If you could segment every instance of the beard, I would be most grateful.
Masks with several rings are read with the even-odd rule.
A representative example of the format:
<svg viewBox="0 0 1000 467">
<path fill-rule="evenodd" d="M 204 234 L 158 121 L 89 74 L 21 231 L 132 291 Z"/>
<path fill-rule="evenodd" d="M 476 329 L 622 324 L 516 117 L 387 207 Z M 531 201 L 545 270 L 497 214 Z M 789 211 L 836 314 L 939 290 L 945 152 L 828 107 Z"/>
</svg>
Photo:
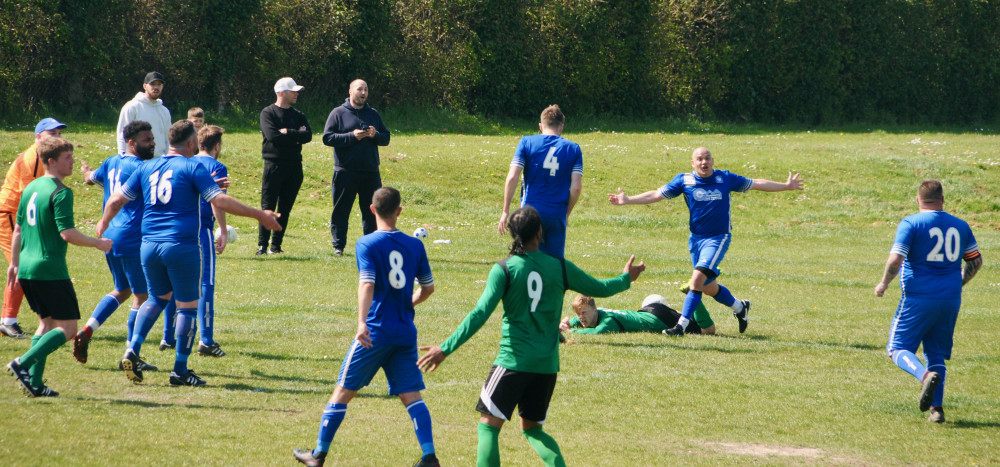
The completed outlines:
<svg viewBox="0 0 1000 467">
<path fill-rule="evenodd" d="M 136 155 L 143 161 L 152 159 L 154 155 L 153 152 L 155 147 L 151 146 L 150 147 L 140 148 L 136 148 Z"/>
</svg>

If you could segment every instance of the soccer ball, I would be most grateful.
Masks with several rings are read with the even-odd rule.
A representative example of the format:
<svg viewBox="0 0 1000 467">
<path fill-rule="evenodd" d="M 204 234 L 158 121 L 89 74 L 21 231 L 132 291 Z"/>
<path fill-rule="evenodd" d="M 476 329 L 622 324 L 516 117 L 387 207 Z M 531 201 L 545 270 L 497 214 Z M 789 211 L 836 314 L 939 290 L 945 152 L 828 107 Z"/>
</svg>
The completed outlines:
<svg viewBox="0 0 1000 467">
<path fill-rule="evenodd" d="M 666 298 L 657 294 L 653 294 L 648 296 L 644 299 L 642 303 L 642 307 L 645 307 L 651 304 L 655 303 L 659 303 L 665 306 L 669 306 Z"/>
<path fill-rule="evenodd" d="M 419 227 L 414 231 L 413 235 L 414 237 L 423 239 L 428 237 L 428 230 L 423 227 Z"/>
<path fill-rule="evenodd" d="M 235 228 L 231 225 L 227 225 L 227 234 L 226 239 L 227 243 L 232 243 L 236 241 L 237 237 L 237 232 Z M 216 238 L 221 237 L 221 227 L 215 230 L 214 234 Z"/>
</svg>

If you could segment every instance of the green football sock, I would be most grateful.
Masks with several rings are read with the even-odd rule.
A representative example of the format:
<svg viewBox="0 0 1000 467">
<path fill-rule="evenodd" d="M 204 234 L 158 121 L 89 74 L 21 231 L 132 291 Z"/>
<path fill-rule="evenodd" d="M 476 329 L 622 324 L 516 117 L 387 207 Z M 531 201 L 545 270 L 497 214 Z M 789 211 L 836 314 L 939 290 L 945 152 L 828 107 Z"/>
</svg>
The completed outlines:
<svg viewBox="0 0 1000 467">
<path fill-rule="evenodd" d="M 542 430 L 540 426 L 522 432 L 531 445 L 541 458 L 546 466 L 565 467 L 566 465 L 557 443 L 553 438 Z"/>
<path fill-rule="evenodd" d="M 53 329 L 40 337 L 37 344 L 33 345 L 27 352 L 20 357 L 20 364 L 24 367 L 30 368 L 41 361 L 44 369 L 44 360 L 46 356 L 53 352 L 67 341 L 65 334 L 59 329 Z M 39 379 L 41 376 L 42 371 L 37 371 Z"/>
<path fill-rule="evenodd" d="M 500 428 L 493 427 L 485 423 L 479 422 L 478 427 L 478 436 L 477 467 L 500 467 L 499 440 Z"/>
<path fill-rule="evenodd" d="M 33 386 L 38 387 L 42 385 L 42 374 L 44 373 L 44 369 L 46 358 L 42 357 L 37 363 L 29 368 L 29 373 L 31 377 L 31 383 Z M 32 348 L 36 346 L 43 336 L 35 334 L 31 340 L 32 344 Z"/>
</svg>

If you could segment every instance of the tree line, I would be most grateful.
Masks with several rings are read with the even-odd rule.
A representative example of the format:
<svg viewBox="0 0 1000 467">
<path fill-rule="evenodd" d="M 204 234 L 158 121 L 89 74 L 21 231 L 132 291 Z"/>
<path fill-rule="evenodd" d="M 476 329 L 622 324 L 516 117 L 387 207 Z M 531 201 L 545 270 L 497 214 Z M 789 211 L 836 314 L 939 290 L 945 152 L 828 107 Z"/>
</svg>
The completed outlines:
<svg viewBox="0 0 1000 467">
<path fill-rule="evenodd" d="M 83 113 L 120 106 L 139 90 L 145 72 L 156 69 L 167 77 L 167 97 L 213 109 L 259 109 L 274 98 L 271 88 L 277 77 L 292 76 L 311 93 L 327 95 L 336 105 L 353 77 L 369 81 L 373 106 L 441 107 L 474 114 L 503 117 L 533 117 L 546 105 L 557 102 L 570 114 L 813 124 L 866 121 L 902 123 L 960 123 L 996 121 L 1000 103 L 1000 2 L 975 0 L 600 0 L 5 0 L 0 1 L 0 109 L 0 120 L 57 109 Z"/>
</svg>

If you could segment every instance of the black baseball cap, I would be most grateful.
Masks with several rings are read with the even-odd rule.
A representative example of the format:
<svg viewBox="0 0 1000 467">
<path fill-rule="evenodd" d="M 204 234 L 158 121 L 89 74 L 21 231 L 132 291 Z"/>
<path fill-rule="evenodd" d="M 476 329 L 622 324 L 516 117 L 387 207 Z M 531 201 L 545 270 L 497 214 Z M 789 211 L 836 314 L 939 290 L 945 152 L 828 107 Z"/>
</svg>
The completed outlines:
<svg viewBox="0 0 1000 467">
<path fill-rule="evenodd" d="M 159 72 L 154 71 L 147 73 L 144 80 L 144 84 L 149 84 L 158 81 L 165 83 L 163 76 Z"/>
</svg>

